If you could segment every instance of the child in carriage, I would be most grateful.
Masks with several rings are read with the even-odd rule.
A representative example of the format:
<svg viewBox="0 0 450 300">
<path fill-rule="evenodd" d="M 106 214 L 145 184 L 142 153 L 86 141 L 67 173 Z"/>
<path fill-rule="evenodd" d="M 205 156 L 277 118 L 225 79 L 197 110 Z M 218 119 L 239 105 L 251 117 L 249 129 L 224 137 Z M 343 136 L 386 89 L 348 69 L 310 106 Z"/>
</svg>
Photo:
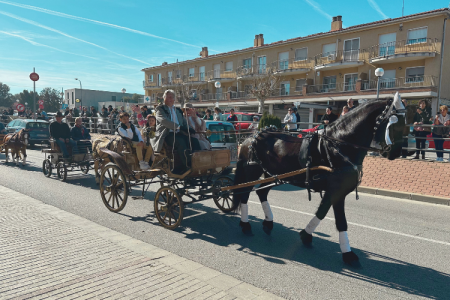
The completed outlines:
<svg viewBox="0 0 450 300">
<path fill-rule="evenodd" d="M 143 156 L 144 146 L 144 142 L 140 132 L 129 120 L 130 116 L 127 112 L 124 112 L 119 115 L 120 124 L 118 125 L 117 130 L 118 135 L 126 138 L 131 139 L 133 145 L 136 149 L 136 154 L 139 161 L 139 165 L 141 170 L 148 170 L 150 167 L 146 160 L 145 161 Z"/>
<path fill-rule="evenodd" d="M 147 121 L 144 126 L 141 130 L 142 137 L 143 137 L 146 149 L 147 149 L 146 152 L 144 160 L 147 162 L 154 161 L 155 157 L 153 153 L 153 150 L 151 146 L 150 141 L 155 136 L 156 128 L 156 117 L 153 115 L 147 115 L 146 119 Z"/>
</svg>

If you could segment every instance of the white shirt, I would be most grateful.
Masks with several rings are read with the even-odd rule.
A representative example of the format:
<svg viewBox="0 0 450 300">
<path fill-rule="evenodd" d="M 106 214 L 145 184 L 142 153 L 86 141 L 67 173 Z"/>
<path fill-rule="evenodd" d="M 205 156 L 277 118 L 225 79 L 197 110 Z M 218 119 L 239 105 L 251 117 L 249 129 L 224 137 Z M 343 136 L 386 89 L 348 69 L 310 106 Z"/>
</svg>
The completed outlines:
<svg viewBox="0 0 450 300">
<path fill-rule="evenodd" d="M 173 106 L 171 107 L 169 107 L 170 112 L 171 116 L 171 121 L 178 125 L 179 125 L 179 124 L 176 112 L 176 108 Z"/>
<path fill-rule="evenodd" d="M 284 119 L 284 122 L 287 123 L 297 123 L 296 116 L 294 113 L 290 114 L 288 112 Z M 297 124 L 286 124 L 288 125 L 290 130 L 297 129 Z"/>
<path fill-rule="evenodd" d="M 121 127 L 119 127 L 118 132 L 120 136 L 125 137 L 131 139 L 133 138 L 133 132 L 131 128 L 126 130 Z M 137 135 L 140 142 L 143 142 L 143 139 L 139 131 L 135 126 L 135 134 Z"/>
</svg>

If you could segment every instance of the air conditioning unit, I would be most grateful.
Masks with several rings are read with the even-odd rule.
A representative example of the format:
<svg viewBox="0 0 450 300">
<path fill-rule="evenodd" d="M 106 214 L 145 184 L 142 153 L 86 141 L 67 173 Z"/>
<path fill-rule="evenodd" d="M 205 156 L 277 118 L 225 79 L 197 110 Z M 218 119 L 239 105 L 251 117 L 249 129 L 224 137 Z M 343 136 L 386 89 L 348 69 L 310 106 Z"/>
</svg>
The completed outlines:
<svg viewBox="0 0 450 300">
<path fill-rule="evenodd" d="M 336 55 L 334 54 L 329 54 L 327 58 L 328 58 L 329 61 L 334 61 L 336 59 Z"/>
</svg>

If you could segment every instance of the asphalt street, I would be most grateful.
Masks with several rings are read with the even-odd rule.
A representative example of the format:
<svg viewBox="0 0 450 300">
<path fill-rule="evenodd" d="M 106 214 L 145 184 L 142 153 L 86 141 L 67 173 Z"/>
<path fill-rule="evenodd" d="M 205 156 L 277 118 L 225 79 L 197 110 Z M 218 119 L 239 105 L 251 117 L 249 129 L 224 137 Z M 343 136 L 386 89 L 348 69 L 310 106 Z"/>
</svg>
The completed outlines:
<svg viewBox="0 0 450 300">
<path fill-rule="evenodd" d="M 268 195 L 273 210 L 275 225 L 271 236 L 267 236 L 262 230 L 263 211 L 256 195 L 252 194 L 249 205 L 249 214 L 254 233 L 252 237 L 244 236 L 239 229 L 239 215 L 221 213 L 211 199 L 186 207 L 184 219 L 180 227 L 173 231 L 161 227 L 153 213 L 153 198 L 159 184 L 150 187 L 144 200 L 129 200 L 124 210 L 119 213 L 112 213 L 104 206 L 92 171 L 87 175 L 77 172 L 69 174 L 67 183 L 59 181 L 55 174 L 50 179 L 44 176 L 41 169 L 43 157 L 39 150 L 28 150 L 28 164 L 24 167 L 6 164 L 4 154 L 0 154 L 0 184 L 54 206 L 204 265 L 288 299 L 417 299 L 421 298 L 450 299 L 450 207 L 360 193 L 360 200 L 356 200 L 353 193 L 347 197 L 346 210 L 349 227 L 348 233 L 352 249 L 360 258 L 362 269 L 353 269 L 343 265 L 332 210 L 318 228 L 314 236 L 312 249 L 302 246 L 298 233 L 307 225 L 319 204 L 320 196 L 315 193 L 309 203 L 306 191 L 290 186 L 279 187 Z M 140 190 L 134 190 L 133 195 L 140 195 Z"/>
</svg>

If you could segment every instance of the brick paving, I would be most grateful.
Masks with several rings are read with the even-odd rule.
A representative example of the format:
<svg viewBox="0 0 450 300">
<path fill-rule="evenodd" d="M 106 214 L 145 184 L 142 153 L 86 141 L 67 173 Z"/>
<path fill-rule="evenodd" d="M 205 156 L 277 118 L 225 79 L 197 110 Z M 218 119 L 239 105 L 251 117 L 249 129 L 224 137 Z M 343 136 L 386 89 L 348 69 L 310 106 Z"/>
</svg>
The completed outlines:
<svg viewBox="0 0 450 300">
<path fill-rule="evenodd" d="M 364 173 L 361 187 L 367 187 L 385 189 L 395 191 L 441 197 L 446 197 L 450 198 L 450 189 L 447 188 L 450 181 L 450 163 L 446 163 L 422 160 L 397 159 L 392 161 L 378 157 L 371 157 L 367 156 L 363 163 L 363 169 Z"/>
<path fill-rule="evenodd" d="M 2 206 L 0 213 L 0 299 L 191 299 L 282 299 L 263 290 L 149 244 L 122 234 L 9 189 L 0 186 L 0 199 Z"/>
</svg>

